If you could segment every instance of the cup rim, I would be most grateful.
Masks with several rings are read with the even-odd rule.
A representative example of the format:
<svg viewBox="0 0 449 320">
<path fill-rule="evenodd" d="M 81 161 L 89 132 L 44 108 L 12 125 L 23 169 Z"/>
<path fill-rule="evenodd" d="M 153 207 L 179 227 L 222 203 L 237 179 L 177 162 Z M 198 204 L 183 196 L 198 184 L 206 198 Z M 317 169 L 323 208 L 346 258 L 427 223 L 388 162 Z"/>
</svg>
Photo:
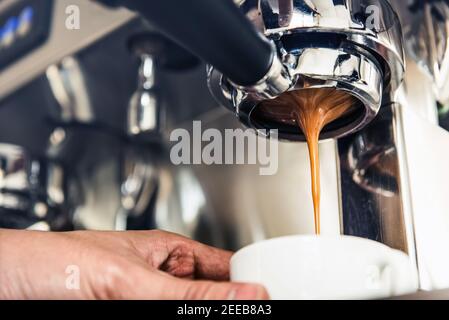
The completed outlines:
<svg viewBox="0 0 449 320">
<path fill-rule="evenodd" d="M 316 241 L 330 241 L 328 240 L 337 241 L 356 241 L 362 243 L 373 245 L 382 250 L 387 250 L 391 253 L 397 255 L 401 255 L 405 257 L 410 258 L 408 254 L 400 250 L 392 248 L 384 244 L 377 241 L 360 237 L 355 236 L 343 235 L 292 235 L 272 238 L 256 242 L 241 248 L 233 254 L 230 260 L 230 264 L 234 264 L 232 263 L 241 256 L 257 247 L 262 247 L 274 242 L 282 242 L 287 240 L 298 239 L 303 241 L 307 240 Z"/>
</svg>

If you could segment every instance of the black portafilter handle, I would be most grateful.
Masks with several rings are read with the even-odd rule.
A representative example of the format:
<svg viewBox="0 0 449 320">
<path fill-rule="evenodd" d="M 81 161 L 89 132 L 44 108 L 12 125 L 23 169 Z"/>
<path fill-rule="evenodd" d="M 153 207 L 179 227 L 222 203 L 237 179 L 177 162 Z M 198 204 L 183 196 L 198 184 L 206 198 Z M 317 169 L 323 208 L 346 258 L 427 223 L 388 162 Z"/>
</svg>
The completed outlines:
<svg viewBox="0 0 449 320">
<path fill-rule="evenodd" d="M 139 13 L 159 29 L 163 33 L 177 43 L 216 68 L 235 84 L 243 86 L 253 85 L 263 78 L 270 69 L 274 55 L 271 44 L 258 33 L 250 22 L 231 0 L 96 0 L 109 6 L 122 6 Z"/>
</svg>

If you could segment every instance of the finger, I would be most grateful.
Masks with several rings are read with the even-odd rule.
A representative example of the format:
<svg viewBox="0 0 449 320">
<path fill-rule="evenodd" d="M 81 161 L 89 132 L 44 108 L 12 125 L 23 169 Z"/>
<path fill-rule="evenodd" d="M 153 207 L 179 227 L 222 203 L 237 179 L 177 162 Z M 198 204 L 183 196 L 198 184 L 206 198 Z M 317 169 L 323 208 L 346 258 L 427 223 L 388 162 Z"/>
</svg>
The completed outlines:
<svg viewBox="0 0 449 320">
<path fill-rule="evenodd" d="M 172 275 L 177 277 L 184 278 L 201 279 L 208 280 L 225 281 L 229 280 L 229 266 L 232 253 L 203 245 L 189 240 L 188 242 L 184 241 L 180 242 L 175 241 L 170 243 L 169 248 L 170 251 L 167 258 L 159 267 L 159 269 Z"/>
<path fill-rule="evenodd" d="M 164 291 L 166 295 L 163 299 L 190 300 L 266 300 L 270 298 L 266 290 L 263 286 L 255 284 L 224 282 L 202 281 L 195 281 L 172 278 L 170 279 L 166 279 L 164 283 Z"/>
<path fill-rule="evenodd" d="M 176 268 L 182 265 L 183 267 L 188 269 L 189 262 L 192 264 L 189 266 L 193 268 L 194 278 L 199 279 L 221 281 L 225 281 L 229 280 L 230 259 L 233 253 L 232 252 L 208 246 L 176 234 L 166 232 L 162 232 L 158 234 L 164 238 L 165 246 L 169 251 L 169 255 L 164 263 L 172 272 L 169 273 L 179 276 L 181 270 L 176 270 Z"/>
<path fill-rule="evenodd" d="M 255 284 L 240 283 L 232 282 L 199 281 L 180 279 L 158 270 L 148 270 L 145 266 L 136 265 L 132 268 L 126 268 L 129 272 L 127 277 L 123 277 L 122 272 L 114 281 L 110 281 L 109 291 L 107 296 L 111 296 L 117 299 L 151 299 L 174 300 L 264 300 L 269 299 L 269 295 L 263 286 Z"/>
<path fill-rule="evenodd" d="M 195 265 L 195 272 L 196 278 L 201 279 L 213 280 L 220 281 L 225 281 L 229 280 L 230 266 L 230 260 L 233 253 L 228 251 L 223 250 L 211 247 L 198 243 L 197 242 L 194 249 Z"/>
<path fill-rule="evenodd" d="M 159 271 L 151 271 L 144 267 L 138 266 L 131 271 L 128 277 L 120 277 L 118 281 L 110 281 L 113 285 L 110 289 L 110 293 L 114 298 L 121 299 L 151 299 L 174 300 L 264 300 L 269 299 L 269 295 L 263 286 L 255 284 L 224 282 L 186 280 L 174 277 L 166 273 Z"/>
<path fill-rule="evenodd" d="M 153 230 L 155 231 L 132 233 L 133 237 L 130 238 L 133 242 L 136 248 L 140 249 L 141 255 L 155 267 L 178 277 L 191 277 L 199 279 L 222 281 L 229 281 L 229 265 L 232 252 L 227 251 L 211 247 L 173 233 Z M 128 233 L 128 236 L 132 234 Z"/>
</svg>

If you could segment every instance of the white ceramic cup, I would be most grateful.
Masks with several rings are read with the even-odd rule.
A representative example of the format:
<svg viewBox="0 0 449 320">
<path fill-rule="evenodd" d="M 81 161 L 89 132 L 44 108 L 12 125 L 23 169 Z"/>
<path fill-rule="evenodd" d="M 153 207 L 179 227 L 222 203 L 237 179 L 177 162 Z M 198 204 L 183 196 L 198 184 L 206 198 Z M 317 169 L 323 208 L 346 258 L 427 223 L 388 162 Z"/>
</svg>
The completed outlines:
<svg viewBox="0 0 449 320">
<path fill-rule="evenodd" d="M 272 299 L 285 299 L 289 300 L 310 299 L 370 299 L 383 298 L 415 292 L 418 287 L 417 272 L 408 256 L 404 253 L 390 248 L 378 242 L 361 238 L 346 236 L 291 236 L 263 241 L 253 244 L 238 251 L 231 259 L 231 281 L 259 283 L 266 287 Z"/>
</svg>

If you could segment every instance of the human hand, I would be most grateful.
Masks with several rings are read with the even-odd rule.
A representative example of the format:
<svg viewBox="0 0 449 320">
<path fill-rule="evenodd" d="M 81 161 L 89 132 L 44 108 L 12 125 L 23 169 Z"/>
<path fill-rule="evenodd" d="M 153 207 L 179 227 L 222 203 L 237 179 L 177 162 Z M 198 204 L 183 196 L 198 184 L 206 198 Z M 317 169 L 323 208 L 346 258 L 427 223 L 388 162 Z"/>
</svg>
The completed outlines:
<svg viewBox="0 0 449 320">
<path fill-rule="evenodd" d="M 268 294 L 262 286 L 251 284 L 233 283 L 229 282 L 229 260 L 232 253 L 210 247 L 175 234 L 161 231 L 138 231 L 114 232 L 84 231 L 60 233 L 10 230 L 0 230 L 0 299 L 186 299 L 190 300 L 205 299 L 269 299 Z"/>
</svg>

